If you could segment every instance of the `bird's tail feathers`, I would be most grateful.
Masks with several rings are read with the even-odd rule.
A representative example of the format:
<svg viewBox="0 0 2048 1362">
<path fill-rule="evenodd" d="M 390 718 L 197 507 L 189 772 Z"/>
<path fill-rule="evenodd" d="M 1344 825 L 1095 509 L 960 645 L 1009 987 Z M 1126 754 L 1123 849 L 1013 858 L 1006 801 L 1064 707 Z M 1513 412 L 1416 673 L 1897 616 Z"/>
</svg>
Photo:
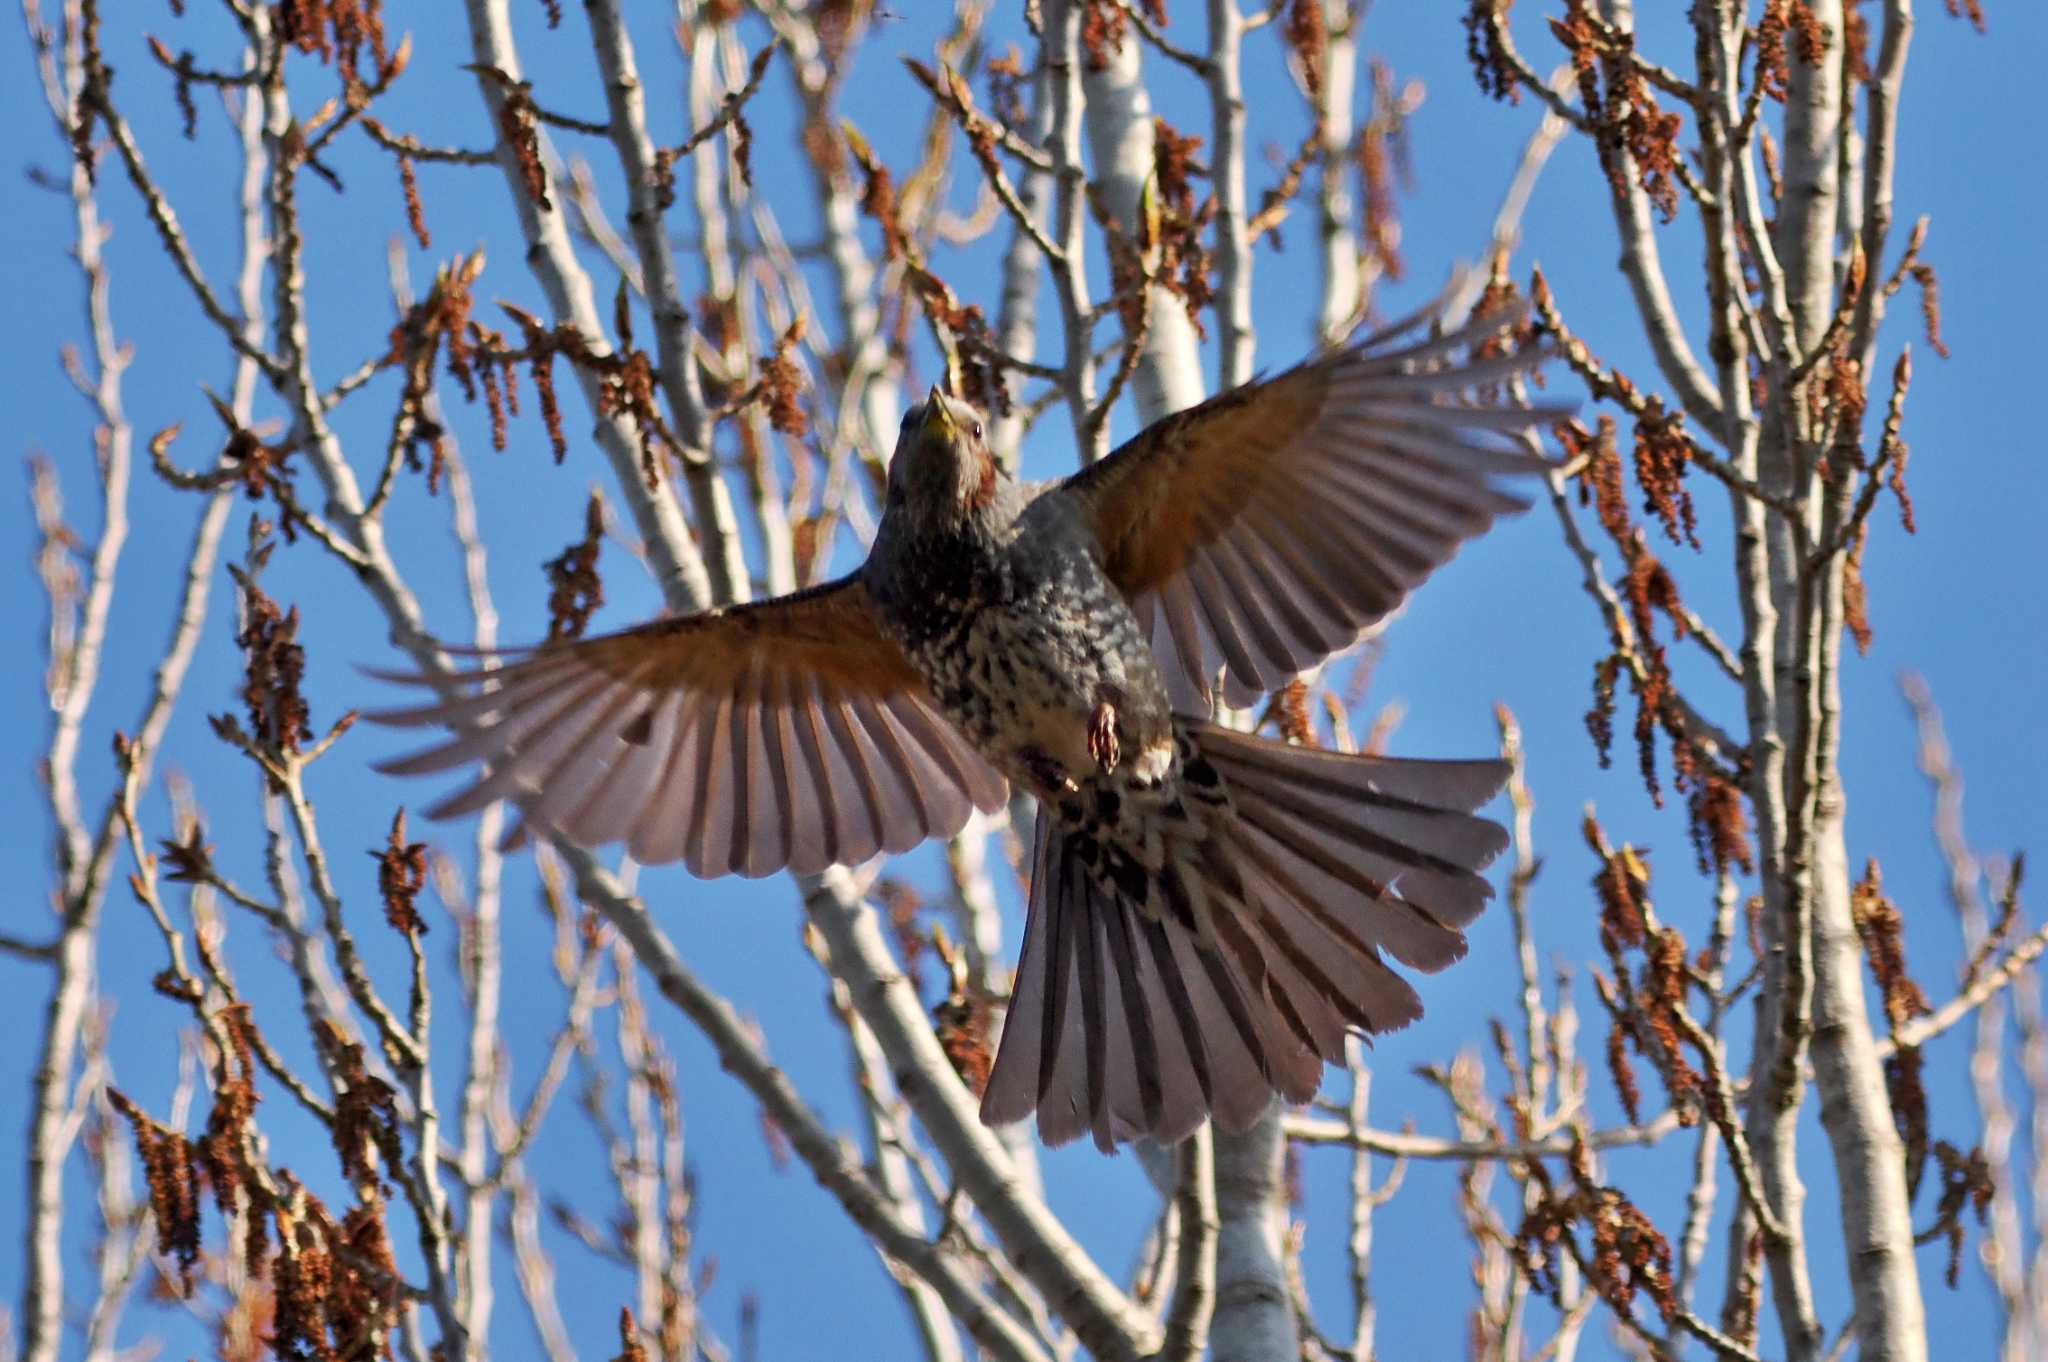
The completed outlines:
<svg viewBox="0 0 2048 1362">
<path fill-rule="evenodd" d="M 1052 1146 L 1089 1131 L 1104 1149 L 1141 1134 L 1172 1143 L 1212 1114 L 1225 1129 L 1242 1129 L 1261 1115 L 1273 1091 L 1297 1103 L 1314 1095 L 1324 1061 L 1341 1062 L 1346 1032 L 1398 1029 L 1422 1014 L 1417 994 L 1380 954 L 1429 972 L 1464 954 L 1463 932 L 1492 891 L 1476 872 L 1507 845 L 1503 828 L 1468 812 L 1496 793 L 1508 773 L 1502 762 L 1407 760 L 1334 754 L 1183 719 L 1185 780 L 1221 784 L 1233 814 L 1207 820 L 1207 838 L 1167 837 L 1166 891 L 1144 909 L 1095 870 L 1103 858 L 1087 836 L 1040 816 L 1035 846 L 1030 910 L 1004 1034 L 982 1107 L 983 1119 L 999 1125 L 1037 1112 L 1041 1138 Z"/>
</svg>

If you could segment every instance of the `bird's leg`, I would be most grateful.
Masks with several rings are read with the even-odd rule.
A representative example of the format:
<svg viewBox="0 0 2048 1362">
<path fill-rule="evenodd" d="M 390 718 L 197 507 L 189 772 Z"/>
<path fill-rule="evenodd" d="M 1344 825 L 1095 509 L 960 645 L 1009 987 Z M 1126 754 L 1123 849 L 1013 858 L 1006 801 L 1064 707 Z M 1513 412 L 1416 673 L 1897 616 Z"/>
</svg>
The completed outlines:
<svg viewBox="0 0 2048 1362">
<path fill-rule="evenodd" d="M 1044 748 L 1036 744 L 1028 744 L 1015 749 L 1015 758 L 1025 770 L 1042 798 L 1078 793 L 1079 788 L 1060 761 Z"/>
<path fill-rule="evenodd" d="M 1090 753 L 1104 774 L 1113 773 L 1120 759 L 1120 749 L 1116 731 L 1116 709 L 1109 698 L 1099 698 L 1091 715 L 1088 730 L 1088 747 Z"/>
</svg>

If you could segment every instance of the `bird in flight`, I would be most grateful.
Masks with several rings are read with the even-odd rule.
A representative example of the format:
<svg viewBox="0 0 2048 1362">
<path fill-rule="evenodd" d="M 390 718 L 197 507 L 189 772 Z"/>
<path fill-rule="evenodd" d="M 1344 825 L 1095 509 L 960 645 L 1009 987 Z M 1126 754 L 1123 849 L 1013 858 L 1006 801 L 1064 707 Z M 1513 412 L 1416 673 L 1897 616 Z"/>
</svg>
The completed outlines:
<svg viewBox="0 0 2048 1362">
<path fill-rule="evenodd" d="M 1505 782 L 1503 762 L 1350 755 L 1248 734 L 1210 721 L 1214 700 L 1241 707 L 1362 640 L 1465 541 L 1526 504 L 1495 480 L 1544 470 L 1531 430 L 1553 412 L 1483 400 L 1536 362 L 1534 352 L 1488 354 L 1520 313 L 1507 310 L 1436 335 L 1431 312 L 1156 422 L 1104 459 L 1049 484 L 1015 481 L 990 453 L 979 413 L 936 389 L 904 416 L 871 554 L 851 575 L 805 591 L 510 654 L 456 676 L 394 676 L 441 690 L 435 702 L 374 717 L 453 730 L 448 740 L 384 768 L 408 774 L 481 764 L 473 782 L 429 811 L 446 818 L 508 798 L 530 830 L 590 845 L 622 840 L 640 863 L 682 861 L 698 876 L 813 873 L 952 834 L 1020 787 L 1038 801 L 1029 905 L 1017 971 L 980 1115 L 993 1125 L 1036 1116 L 1043 1141 L 1180 1140 L 1211 1115 L 1226 1130 L 1248 1127 L 1273 1098 L 1307 1102 L 1351 1031 L 1384 1032 L 1417 1019 L 1421 1000 L 1385 958 L 1430 973 L 1455 962 L 1492 888 L 1478 873 L 1507 843 L 1503 828 L 1474 814 Z"/>
</svg>

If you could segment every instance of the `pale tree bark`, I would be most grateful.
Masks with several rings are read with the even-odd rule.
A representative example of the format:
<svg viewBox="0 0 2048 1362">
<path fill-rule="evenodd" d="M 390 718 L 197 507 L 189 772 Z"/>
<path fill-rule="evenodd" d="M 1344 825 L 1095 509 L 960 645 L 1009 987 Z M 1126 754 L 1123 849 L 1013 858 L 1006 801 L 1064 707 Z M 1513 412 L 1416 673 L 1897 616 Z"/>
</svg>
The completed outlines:
<svg viewBox="0 0 2048 1362">
<path fill-rule="evenodd" d="M 1215 1138 L 1215 1202 L 1218 1224 L 1210 1346 L 1218 1360 L 1295 1356 L 1299 1346 L 1286 1282 L 1285 1249 L 1288 1215 L 1282 1166 L 1286 1150 L 1277 1102 L 1249 1131 Z M 1218 137 L 1211 175 L 1217 189 L 1219 359 L 1223 384 L 1234 385 L 1249 377 L 1251 363 L 1250 254 L 1245 235 L 1242 119 L 1237 40 L 1239 21 L 1233 0 L 1211 0 L 1208 84 Z M 1142 197 L 1155 175 L 1155 135 L 1138 40 L 1129 37 L 1084 77 L 1092 179 L 1118 229 L 1136 237 Z M 1146 289 L 1142 346 L 1130 387 L 1140 427 L 1198 402 L 1205 396 L 1195 329 L 1182 299 L 1163 286 Z"/>
<path fill-rule="evenodd" d="M 1323 128 L 1318 158 L 1318 236 L 1322 257 L 1322 295 L 1317 327 L 1317 336 L 1325 345 L 1340 342 L 1362 313 L 1369 284 L 1362 274 L 1357 231 L 1352 220 L 1357 208 L 1350 186 L 1357 75 L 1357 23 L 1344 0 L 1326 0 L 1323 21 L 1330 32 L 1314 111 Z"/>
<path fill-rule="evenodd" d="M 1015 225 L 1003 259 L 1002 285 L 997 311 L 996 342 L 1005 354 L 1026 357 L 1035 351 L 1038 332 L 1038 289 L 1045 264 L 1031 228 L 1044 231 L 1044 203 L 1053 189 L 1050 175 L 1027 167 L 1020 178 L 1019 199 L 1031 223 Z M 1053 107 L 1049 65 L 1042 60 L 1032 75 L 1030 120 L 1024 134 L 1032 146 L 1045 147 L 1053 126 Z M 991 446 L 1013 471 L 1017 466 L 1025 425 L 1022 407 L 1015 404 L 1009 413 L 994 413 L 991 425 Z"/>
<path fill-rule="evenodd" d="M 1830 554 L 1819 586 L 1818 673 L 1807 684 L 1818 691 L 1812 709 L 1814 844 L 1818 891 L 1814 911 L 1814 1066 L 1823 1122 L 1833 1151 L 1845 1249 L 1856 1303 L 1855 1329 L 1863 1357 L 1913 1362 L 1928 1355 L 1924 1311 L 1916 1269 L 1905 1164 L 1871 1030 L 1859 946 L 1850 903 L 1851 872 L 1846 844 L 1847 799 L 1841 779 L 1842 703 L 1840 680 L 1844 638 L 1844 559 Z M 1785 221 L 1799 216 L 1797 190 L 1809 140 L 1829 139 L 1813 150 L 1814 161 L 1835 163 L 1842 140 L 1854 131 L 1842 87 L 1845 65 L 1831 50 L 1810 78 L 1797 62 L 1787 127 L 1788 202 L 1781 207 L 1780 232 L 1799 232 Z M 1837 270 L 1800 250 L 1793 251 L 1786 267 L 1802 336 L 1801 354 L 1814 353 L 1823 342 Z M 1910 5 L 1894 4 L 1887 13 L 1886 76 L 1894 92 L 1903 67 L 1904 31 L 1911 23 Z M 1818 536 L 1823 543 L 1840 532 L 1847 509 L 1845 494 L 1817 490 Z M 1828 177 L 1817 172 L 1811 219 L 1803 235 L 1815 240 L 1839 213 L 1823 203 Z M 1842 42 L 1844 15 L 1839 3 L 1815 5 L 1816 17 Z M 1790 112 L 1808 108 L 1811 121 L 1796 139 Z M 1888 200 L 1891 167 L 1872 162 Z M 1833 195 L 1855 192 L 1835 177 Z M 1874 246 L 1883 248 L 1881 225 Z"/>
<path fill-rule="evenodd" d="M 1091 181 L 1115 227 L 1134 243 L 1140 235 L 1141 196 L 1158 191 L 1147 183 L 1155 178 L 1155 143 L 1152 105 L 1145 82 L 1139 41 L 1129 37 L 1121 45 L 1104 51 L 1100 70 L 1084 56 L 1082 84 Z M 1194 327 L 1180 301 L 1167 288 L 1147 288 L 1144 300 L 1144 331 L 1130 389 L 1140 426 L 1199 402 L 1205 394 Z"/>
</svg>

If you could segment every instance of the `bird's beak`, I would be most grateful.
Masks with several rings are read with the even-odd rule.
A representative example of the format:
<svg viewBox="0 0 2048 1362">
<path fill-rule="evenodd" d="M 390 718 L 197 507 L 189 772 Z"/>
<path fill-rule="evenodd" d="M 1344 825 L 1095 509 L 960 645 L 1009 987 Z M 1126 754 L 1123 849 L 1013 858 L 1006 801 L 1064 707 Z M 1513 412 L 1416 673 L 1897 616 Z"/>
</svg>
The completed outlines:
<svg viewBox="0 0 2048 1362">
<path fill-rule="evenodd" d="M 950 442 L 954 433 L 953 421 L 940 389 L 935 383 L 927 393 L 920 433 L 928 439 Z"/>
</svg>

